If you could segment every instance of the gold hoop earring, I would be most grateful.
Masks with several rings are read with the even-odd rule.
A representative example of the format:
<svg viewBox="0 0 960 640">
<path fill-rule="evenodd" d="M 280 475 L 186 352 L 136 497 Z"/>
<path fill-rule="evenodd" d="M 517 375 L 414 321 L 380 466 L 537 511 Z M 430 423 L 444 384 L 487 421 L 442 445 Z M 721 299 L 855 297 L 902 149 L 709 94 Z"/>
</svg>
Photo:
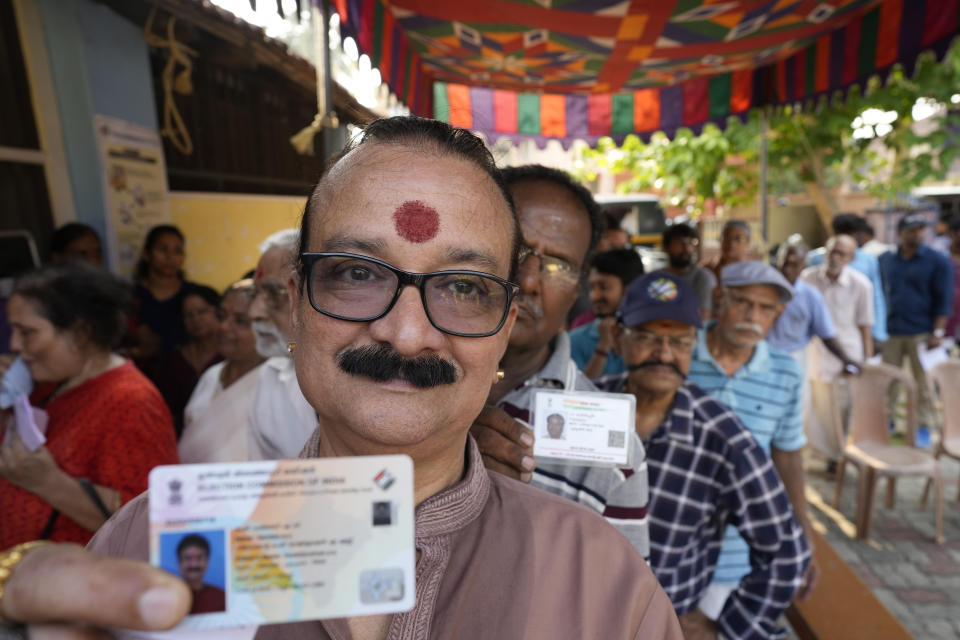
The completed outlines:
<svg viewBox="0 0 960 640">
<path fill-rule="evenodd" d="M 287 346 L 289 354 L 293 354 L 295 352 L 296 346 L 296 342 L 292 341 L 290 342 L 289 342 Z"/>
</svg>

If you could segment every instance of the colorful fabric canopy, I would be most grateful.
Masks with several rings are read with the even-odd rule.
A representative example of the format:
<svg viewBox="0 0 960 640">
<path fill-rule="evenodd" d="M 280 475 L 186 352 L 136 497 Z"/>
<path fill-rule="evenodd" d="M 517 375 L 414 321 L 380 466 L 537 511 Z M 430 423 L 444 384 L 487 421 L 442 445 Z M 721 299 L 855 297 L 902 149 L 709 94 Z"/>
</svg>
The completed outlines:
<svg viewBox="0 0 960 640">
<path fill-rule="evenodd" d="M 680 126 L 699 127 L 709 121 L 723 122 L 731 115 L 741 115 L 756 106 L 803 101 L 861 84 L 872 75 L 887 73 L 897 61 L 911 67 L 921 51 L 931 49 L 941 56 L 960 29 L 960 0 L 539 0 L 337 0 L 344 32 L 356 36 L 359 46 L 416 114 L 429 115 L 496 137 L 595 141 L 601 135 L 649 134 L 660 129 L 670 135 Z"/>
</svg>

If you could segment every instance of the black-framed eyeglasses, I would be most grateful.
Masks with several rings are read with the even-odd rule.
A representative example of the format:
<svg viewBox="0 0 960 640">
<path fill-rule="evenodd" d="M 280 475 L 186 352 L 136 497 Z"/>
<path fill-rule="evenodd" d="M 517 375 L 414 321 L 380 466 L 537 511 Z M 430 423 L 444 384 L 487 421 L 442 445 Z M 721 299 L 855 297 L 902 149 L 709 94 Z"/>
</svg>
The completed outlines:
<svg viewBox="0 0 960 640">
<path fill-rule="evenodd" d="M 494 275 L 470 270 L 447 270 L 429 273 L 415 273 L 404 271 L 380 260 L 356 254 L 333 252 L 308 252 L 302 254 L 308 298 L 313 308 L 321 314 L 346 321 L 369 322 L 384 317 L 392 308 L 406 285 L 417 286 L 428 319 L 435 328 L 445 333 L 462 337 L 486 337 L 497 333 L 503 326 L 513 299 L 519 290 L 519 286 Z"/>
</svg>

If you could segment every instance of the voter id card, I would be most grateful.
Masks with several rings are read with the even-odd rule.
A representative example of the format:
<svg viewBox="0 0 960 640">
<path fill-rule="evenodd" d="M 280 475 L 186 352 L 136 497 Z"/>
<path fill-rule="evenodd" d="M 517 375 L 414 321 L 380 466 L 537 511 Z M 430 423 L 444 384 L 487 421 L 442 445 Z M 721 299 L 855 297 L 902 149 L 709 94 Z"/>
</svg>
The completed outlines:
<svg viewBox="0 0 960 640">
<path fill-rule="evenodd" d="M 413 461 L 404 455 L 163 466 L 150 472 L 150 563 L 185 579 L 193 593 L 193 609 L 174 632 L 401 612 L 413 609 L 415 592 Z"/>
<path fill-rule="evenodd" d="M 630 462 L 631 434 L 635 427 L 635 397 L 630 394 L 542 390 L 533 393 L 532 423 L 535 434 L 534 455 L 543 460 L 562 460 L 589 466 L 626 466 Z"/>
</svg>

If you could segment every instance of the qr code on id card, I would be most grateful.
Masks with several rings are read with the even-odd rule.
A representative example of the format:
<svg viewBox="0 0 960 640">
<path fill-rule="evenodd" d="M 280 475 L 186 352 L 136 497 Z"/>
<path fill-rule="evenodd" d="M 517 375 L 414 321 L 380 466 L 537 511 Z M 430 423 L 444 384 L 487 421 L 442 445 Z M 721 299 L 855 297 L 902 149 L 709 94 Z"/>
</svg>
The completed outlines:
<svg viewBox="0 0 960 640">
<path fill-rule="evenodd" d="M 370 604 L 401 600 L 404 595 L 404 575 L 402 569 L 383 569 L 379 570 L 368 570 L 361 573 L 359 581 L 361 603 Z"/>
<path fill-rule="evenodd" d="M 610 448 L 623 448 L 625 443 L 625 438 L 626 432 L 622 431 L 608 431 L 608 442 L 607 446 Z"/>
</svg>

